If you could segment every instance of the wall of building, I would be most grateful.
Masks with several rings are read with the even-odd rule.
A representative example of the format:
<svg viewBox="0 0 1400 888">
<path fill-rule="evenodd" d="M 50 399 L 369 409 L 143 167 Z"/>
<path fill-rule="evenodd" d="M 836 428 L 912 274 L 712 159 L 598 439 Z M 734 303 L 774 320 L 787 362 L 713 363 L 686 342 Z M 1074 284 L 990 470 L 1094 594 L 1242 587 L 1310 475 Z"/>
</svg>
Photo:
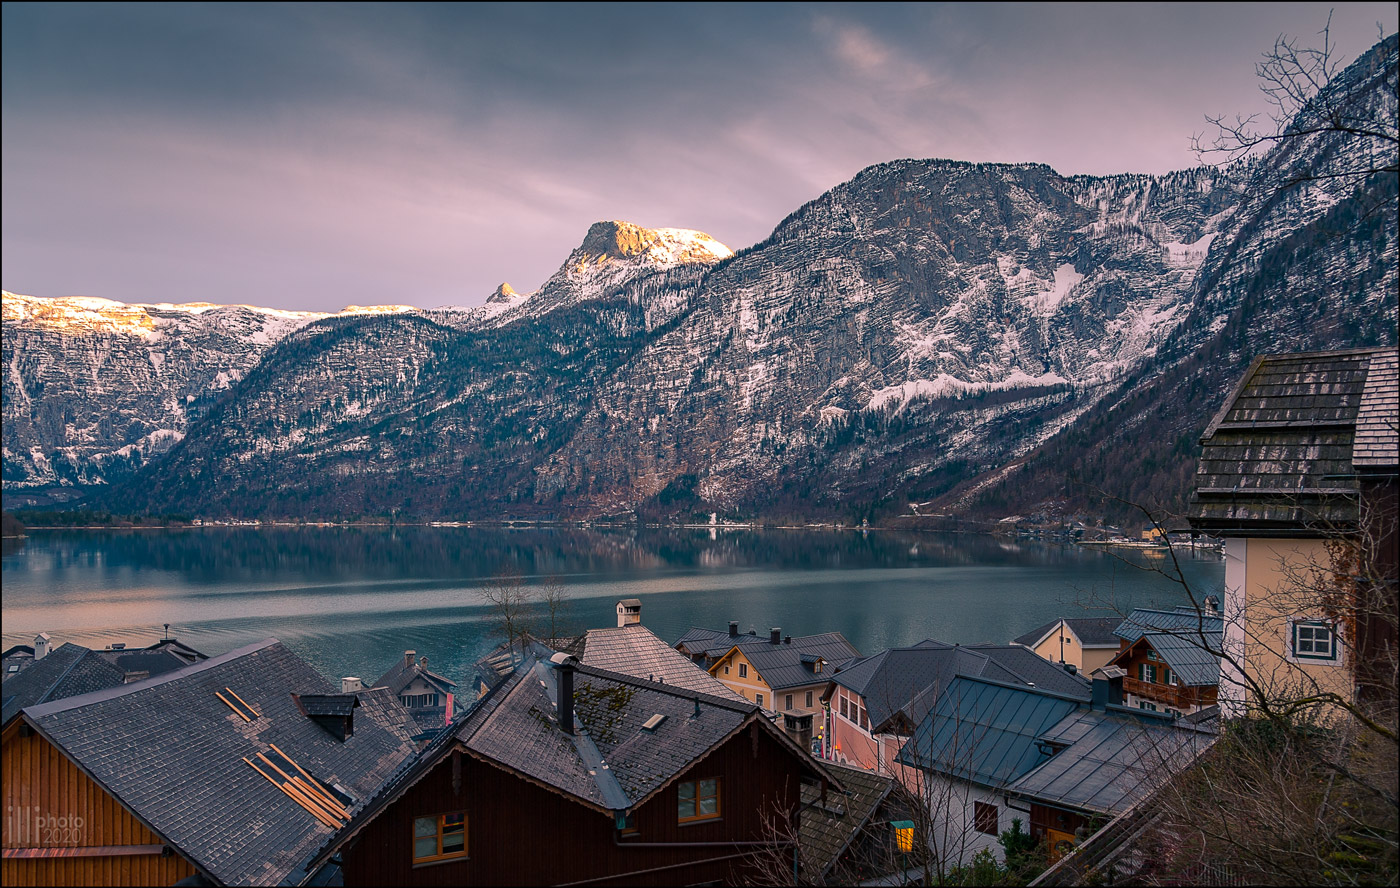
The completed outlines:
<svg viewBox="0 0 1400 888">
<path fill-rule="evenodd" d="M 1336 693 L 1349 700 L 1354 695 L 1350 663 L 1352 656 L 1345 626 L 1337 660 L 1328 662 L 1304 661 L 1291 656 L 1291 622 L 1298 619 L 1325 619 L 1315 586 L 1331 559 L 1323 539 L 1286 539 L 1248 538 L 1227 546 L 1227 556 L 1234 554 L 1240 563 L 1233 569 L 1227 557 L 1227 616 L 1234 630 L 1227 629 L 1227 649 L 1242 652 L 1248 674 L 1275 698 L 1307 696 L 1320 691 Z M 1232 581 L 1239 583 L 1239 590 L 1232 588 Z M 1251 693 L 1245 691 L 1246 704 Z"/>
<path fill-rule="evenodd" d="M 1013 810 L 1003 795 L 977 785 L 936 775 L 926 775 L 927 789 L 921 800 L 929 810 L 930 850 L 941 858 L 947 866 L 968 865 L 975 854 L 984 849 L 990 850 L 999 862 L 1004 860 L 1004 850 L 998 842 L 1000 833 L 1011 828 L 1011 819 L 1020 818 L 1024 831 L 1029 831 L 1029 810 Z M 975 814 L 978 802 L 997 806 L 997 836 L 976 831 Z"/>
<path fill-rule="evenodd" d="M 4 808 L 3 847 L 11 852 L 21 849 L 45 849 L 92 854 L 97 856 L 28 858 L 5 857 L 0 882 L 6 885 L 168 885 L 195 872 L 193 867 L 179 855 L 161 856 L 161 840 L 42 736 L 22 730 L 22 721 L 16 721 L 6 730 L 3 741 L 3 784 L 0 795 Z"/>
<path fill-rule="evenodd" d="M 459 791 L 453 793 L 452 759 L 445 760 L 369 824 L 343 854 L 345 885 L 559 884 L 606 877 L 610 884 L 691 884 L 715 881 L 742 883 L 753 848 L 726 846 L 674 848 L 645 847 L 646 843 L 764 841 L 767 823 L 776 813 L 796 810 L 802 762 L 764 729 L 747 728 L 679 777 L 678 781 L 720 778 L 720 819 L 680 825 L 675 782 L 634 812 L 638 835 L 620 840 L 611 816 L 486 761 L 461 753 Z M 467 816 L 467 858 L 413 866 L 412 831 L 414 817 L 461 811 Z"/>
<path fill-rule="evenodd" d="M 719 660 L 711 673 L 716 678 L 732 690 L 751 702 L 759 702 L 757 697 L 762 696 L 761 704 L 765 710 L 777 711 L 772 690 L 762 679 L 760 674 L 741 651 L 734 651 Z M 748 675 L 740 677 L 741 665 Z"/>
</svg>

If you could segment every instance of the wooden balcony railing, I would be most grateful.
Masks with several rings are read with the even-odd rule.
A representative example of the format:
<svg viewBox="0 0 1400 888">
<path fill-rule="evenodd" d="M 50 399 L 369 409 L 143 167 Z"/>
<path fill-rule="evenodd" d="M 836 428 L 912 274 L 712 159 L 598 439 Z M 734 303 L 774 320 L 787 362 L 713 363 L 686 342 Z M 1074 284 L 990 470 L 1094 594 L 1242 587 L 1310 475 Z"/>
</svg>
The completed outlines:
<svg viewBox="0 0 1400 888">
<path fill-rule="evenodd" d="M 1123 692 L 1148 700 L 1184 711 L 1194 706 L 1205 706 L 1215 702 L 1214 695 L 1203 694 L 1204 689 L 1146 682 L 1126 676 L 1123 680 Z"/>
</svg>

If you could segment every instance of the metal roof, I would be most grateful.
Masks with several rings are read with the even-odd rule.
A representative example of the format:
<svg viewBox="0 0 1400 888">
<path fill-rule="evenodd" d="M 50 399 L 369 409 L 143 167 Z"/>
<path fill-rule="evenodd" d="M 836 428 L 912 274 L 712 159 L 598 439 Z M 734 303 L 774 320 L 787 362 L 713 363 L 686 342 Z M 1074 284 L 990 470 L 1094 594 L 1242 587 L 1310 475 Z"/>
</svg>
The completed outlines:
<svg viewBox="0 0 1400 888">
<path fill-rule="evenodd" d="M 1201 641 L 1203 636 L 1207 638 L 1217 636 L 1223 632 L 1223 617 L 1218 614 L 1205 613 L 1189 606 L 1180 606 L 1170 611 L 1145 608 L 1134 609 L 1119 625 L 1114 634 L 1131 644 L 1148 631 L 1175 635 L 1181 638 Z"/>
<path fill-rule="evenodd" d="M 1395 385 L 1396 348 L 1386 348 L 1257 357 L 1205 431 L 1190 507 L 1192 526 L 1217 532 L 1293 530 L 1350 524 L 1356 520 L 1356 466 L 1372 469 L 1396 466 Z M 1358 439 L 1363 449 L 1354 454 Z"/>
<path fill-rule="evenodd" d="M 939 698 L 936 708 L 920 724 L 912 738 L 903 747 L 896 759 L 904 765 L 946 774 L 995 788 L 1005 788 L 1050 757 L 1036 742 L 1039 736 L 1081 707 L 1080 701 L 1037 689 L 959 675 Z"/>
<path fill-rule="evenodd" d="M 849 662 L 859 656 L 859 652 L 839 633 L 827 633 L 793 640 L 791 644 L 784 643 L 772 644 L 766 637 L 758 642 L 731 646 L 739 649 L 773 690 L 824 684 L 836 667 Z M 814 672 L 812 666 L 818 656 L 828 664 L 821 673 Z"/>
<path fill-rule="evenodd" d="M 1080 708 L 1066 716 L 1037 739 L 1060 747 L 1059 751 L 1007 787 L 1009 793 L 1042 802 L 1111 816 L 1122 812 L 1192 761 L 1216 739 L 1213 733 L 1183 724 L 1111 707 L 1108 712 Z"/>
<path fill-rule="evenodd" d="M 354 734 L 340 742 L 299 711 L 293 693 L 334 694 L 328 681 L 273 638 L 157 677 L 27 708 L 23 714 L 39 733 L 212 880 L 229 885 L 256 885 L 301 880 L 312 852 L 332 831 L 243 761 L 269 752 L 273 744 L 321 782 L 343 786 L 358 801 L 369 797 L 414 752 L 407 713 L 384 689 L 361 693 Z M 246 721 L 232 705 L 239 701 L 256 717 Z"/>
<path fill-rule="evenodd" d="M 1215 686 L 1219 684 L 1220 672 L 1219 657 L 1209 652 L 1221 650 L 1222 636 L 1221 632 L 1205 633 L 1203 638 L 1156 632 L 1146 632 L 1138 639 L 1148 644 L 1172 670 L 1176 679 L 1186 686 Z"/>
</svg>

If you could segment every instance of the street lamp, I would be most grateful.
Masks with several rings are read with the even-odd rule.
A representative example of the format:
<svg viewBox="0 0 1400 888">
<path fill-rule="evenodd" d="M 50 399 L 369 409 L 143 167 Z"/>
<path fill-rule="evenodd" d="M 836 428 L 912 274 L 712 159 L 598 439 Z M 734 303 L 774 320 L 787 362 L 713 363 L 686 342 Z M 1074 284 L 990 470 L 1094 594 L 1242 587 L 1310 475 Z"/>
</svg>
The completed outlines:
<svg viewBox="0 0 1400 888">
<path fill-rule="evenodd" d="M 900 855 L 901 871 L 901 884 L 907 884 L 907 856 L 913 849 L 914 822 L 906 820 L 890 821 L 890 825 L 894 831 L 896 849 Z"/>
</svg>

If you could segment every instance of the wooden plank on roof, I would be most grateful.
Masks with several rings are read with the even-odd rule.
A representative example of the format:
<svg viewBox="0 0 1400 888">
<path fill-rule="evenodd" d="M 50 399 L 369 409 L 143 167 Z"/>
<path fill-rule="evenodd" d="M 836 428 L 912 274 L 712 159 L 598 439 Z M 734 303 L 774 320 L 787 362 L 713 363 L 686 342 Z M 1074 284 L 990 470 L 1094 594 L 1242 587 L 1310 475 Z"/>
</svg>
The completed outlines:
<svg viewBox="0 0 1400 888">
<path fill-rule="evenodd" d="M 246 722 L 250 722 L 251 718 L 220 693 L 216 691 L 215 695 Z"/>
</svg>

